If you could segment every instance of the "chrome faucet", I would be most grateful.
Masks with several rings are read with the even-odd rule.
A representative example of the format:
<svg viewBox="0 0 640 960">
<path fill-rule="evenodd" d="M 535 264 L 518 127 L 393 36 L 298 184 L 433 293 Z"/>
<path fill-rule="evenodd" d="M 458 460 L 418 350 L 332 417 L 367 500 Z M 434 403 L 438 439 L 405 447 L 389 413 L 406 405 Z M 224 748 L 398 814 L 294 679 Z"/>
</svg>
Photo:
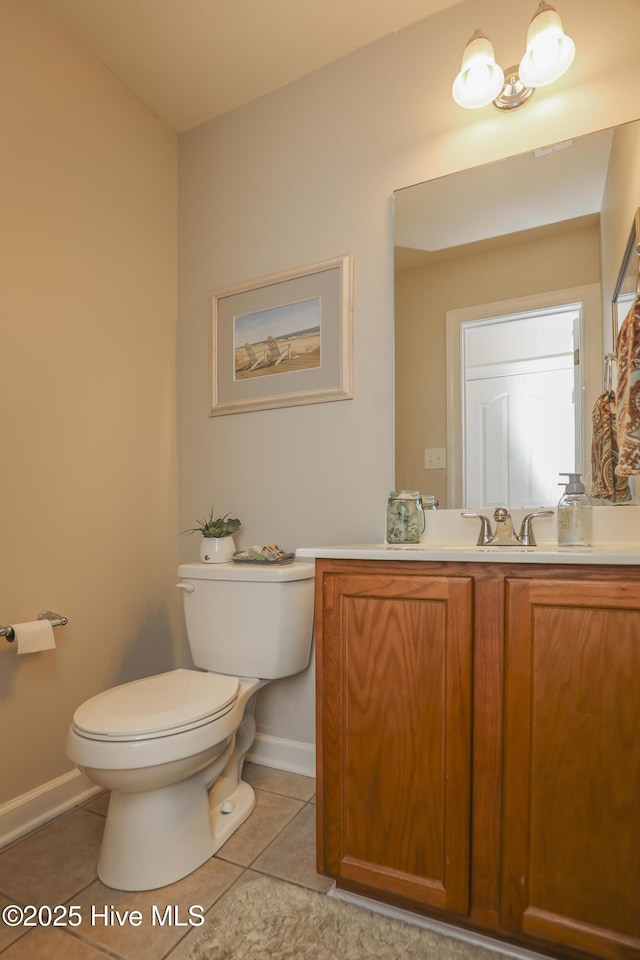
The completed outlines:
<svg viewBox="0 0 640 960">
<path fill-rule="evenodd" d="M 473 512 L 462 512 L 461 516 L 467 518 L 480 518 L 480 531 L 476 546 L 536 546 L 532 522 L 533 518 L 541 516 L 553 516 L 553 510 L 543 510 L 531 512 L 524 517 L 518 535 L 514 529 L 512 519 L 507 509 L 503 507 L 495 508 L 493 517 L 496 523 L 495 534 L 492 530 L 491 523 L 487 516 Z"/>
</svg>

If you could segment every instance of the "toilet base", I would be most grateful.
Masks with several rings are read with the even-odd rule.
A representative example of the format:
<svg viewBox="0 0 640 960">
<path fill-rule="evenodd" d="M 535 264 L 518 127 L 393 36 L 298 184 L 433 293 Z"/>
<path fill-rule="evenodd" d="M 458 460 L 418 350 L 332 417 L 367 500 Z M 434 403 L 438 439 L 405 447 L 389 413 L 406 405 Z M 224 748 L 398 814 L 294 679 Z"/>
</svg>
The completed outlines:
<svg viewBox="0 0 640 960">
<path fill-rule="evenodd" d="M 213 856 L 252 812 L 256 803 L 254 790 L 242 780 L 223 805 L 233 807 L 229 813 L 222 813 L 219 805 L 211 810 L 209 806 L 209 792 L 200 784 L 184 781 L 150 794 L 112 793 L 97 871 L 99 879 L 108 887 L 126 891 L 138 891 L 154 889 L 174 883 L 191 873 Z"/>
</svg>

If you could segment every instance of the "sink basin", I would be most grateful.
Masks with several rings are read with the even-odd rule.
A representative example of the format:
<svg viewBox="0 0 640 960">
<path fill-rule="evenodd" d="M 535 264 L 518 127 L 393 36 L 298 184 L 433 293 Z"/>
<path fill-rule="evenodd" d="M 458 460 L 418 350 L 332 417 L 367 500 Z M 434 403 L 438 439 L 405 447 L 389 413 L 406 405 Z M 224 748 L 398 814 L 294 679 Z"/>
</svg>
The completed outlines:
<svg viewBox="0 0 640 960">
<path fill-rule="evenodd" d="M 464 543 L 444 541 L 424 541 L 419 543 L 393 544 L 382 543 L 381 547 L 388 550 L 400 549 L 405 550 L 412 550 L 454 552 L 467 552 L 471 551 L 496 553 L 537 552 L 542 546 L 524 546 L 516 544 L 512 546 L 500 545 L 479 545 L 472 543 Z M 543 544 L 542 549 L 557 549 L 557 545 L 549 544 Z"/>
</svg>

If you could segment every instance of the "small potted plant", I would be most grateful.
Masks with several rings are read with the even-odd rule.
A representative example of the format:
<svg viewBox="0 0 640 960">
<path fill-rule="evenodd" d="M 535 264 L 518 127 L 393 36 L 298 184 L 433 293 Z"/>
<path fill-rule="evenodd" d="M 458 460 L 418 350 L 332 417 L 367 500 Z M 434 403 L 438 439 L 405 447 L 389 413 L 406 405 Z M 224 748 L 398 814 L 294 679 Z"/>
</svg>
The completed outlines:
<svg viewBox="0 0 640 960">
<path fill-rule="evenodd" d="M 200 533 L 202 537 L 200 544 L 200 561 L 208 563 L 227 562 L 232 559 L 236 549 L 233 534 L 241 527 L 241 521 L 235 518 L 231 518 L 229 513 L 214 519 L 214 509 L 212 505 L 209 515 L 202 520 L 198 521 L 196 527 L 182 532 L 187 533 Z"/>
</svg>

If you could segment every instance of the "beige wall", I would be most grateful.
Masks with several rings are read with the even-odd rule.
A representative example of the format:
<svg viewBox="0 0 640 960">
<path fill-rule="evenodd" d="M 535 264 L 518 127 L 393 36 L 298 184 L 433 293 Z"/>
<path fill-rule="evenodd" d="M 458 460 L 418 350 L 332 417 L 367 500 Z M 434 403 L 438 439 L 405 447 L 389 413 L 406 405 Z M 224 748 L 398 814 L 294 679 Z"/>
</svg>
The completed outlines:
<svg viewBox="0 0 640 960">
<path fill-rule="evenodd" d="M 572 71 L 552 89 L 540 90 L 524 109 L 509 117 L 493 111 L 464 112 L 453 103 L 449 89 L 465 43 L 478 24 L 479 0 L 466 0 L 451 9 L 385 39 L 242 108 L 182 135 L 179 144 L 180 170 L 179 410 L 180 524 L 187 527 L 213 500 L 221 510 L 231 509 L 245 521 L 240 543 L 281 541 L 286 547 L 381 540 L 386 496 L 394 484 L 394 370 L 392 232 L 392 193 L 398 187 L 636 118 L 640 65 L 635 42 L 640 23 L 640 5 L 634 0 L 618 0 L 603 7 L 597 0 L 563 0 L 562 17 L 579 50 Z M 355 304 L 355 399 L 348 401 L 212 418 L 208 413 L 209 290 L 329 257 L 354 252 Z M 263 690 L 256 714 L 261 731 L 310 743 L 314 735 L 312 670 L 301 677 Z M 482 28 L 492 37 L 501 64 L 518 62 L 531 13 L 530 4 L 482 0 Z M 196 544 L 183 538 L 183 557 L 195 557 Z"/>
<path fill-rule="evenodd" d="M 175 663 L 178 616 L 175 583 L 177 515 L 175 420 L 176 206 L 176 138 L 93 57 L 32 0 L 0 0 L 0 75 L 3 92 L 0 163 L 1 306 L 0 311 L 0 623 L 29 621 L 48 606 L 68 617 L 69 624 L 56 630 L 57 650 L 19 657 L 14 646 L 0 639 L 0 805 L 62 777 L 73 768 L 63 752 L 66 733 L 74 708 L 88 696 L 121 681 L 168 668 Z"/>
<path fill-rule="evenodd" d="M 436 495 L 442 507 L 447 506 L 447 470 L 424 470 L 424 447 L 447 447 L 445 357 L 445 311 L 501 301 L 600 282 L 600 246 L 598 225 L 549 236 L 544 240 L 523 241 L 473 254 L 454 257 L 429 265 L 398 271 L 395 278 L 396 352 L 396 486 L 401 489 L 416 489 Z"/>
</svg>

